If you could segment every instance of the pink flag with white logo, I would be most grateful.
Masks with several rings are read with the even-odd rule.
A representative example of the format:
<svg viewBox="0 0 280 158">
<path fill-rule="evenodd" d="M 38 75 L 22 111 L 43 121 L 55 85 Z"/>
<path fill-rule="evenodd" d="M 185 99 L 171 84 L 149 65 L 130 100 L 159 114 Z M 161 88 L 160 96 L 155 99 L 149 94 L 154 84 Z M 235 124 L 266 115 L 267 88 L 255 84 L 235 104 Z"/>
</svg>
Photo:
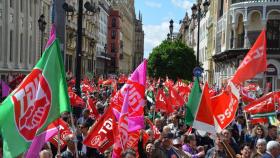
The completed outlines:
<svg viewBox="0 0 280 158">
<path fill-rule="evenodd" d="M 129 90 L 128 101 L 128 117 L 127 115 L 128 123 L 128 131 L 131 132 L 140 129 L 144 128 L 144 116 L 145 94 L 146 72 L 146 70 L 147 60 L 144 60 L 131 75 L 125 85 L 117 92 L 115 96 L 111 99 L 110 104 L 112 106 L 115 117 L 116 116 L 117 120 L 119 120 L 123 105 L 124 105 L 124 97 L 127 89 Z"/>
<path fill-rule="evenodd" d="M 120 138 L 120 140 L 122 147 L 123 150 L 126 149 L 126 145 L 128 140 L 128 108 L 129 104 L 128 100 L 129 96 L 129 90 L 126 90 L 126 95 L 125 93 L 124 101 L 120 115 L 118 127 Z"/>
</svg>

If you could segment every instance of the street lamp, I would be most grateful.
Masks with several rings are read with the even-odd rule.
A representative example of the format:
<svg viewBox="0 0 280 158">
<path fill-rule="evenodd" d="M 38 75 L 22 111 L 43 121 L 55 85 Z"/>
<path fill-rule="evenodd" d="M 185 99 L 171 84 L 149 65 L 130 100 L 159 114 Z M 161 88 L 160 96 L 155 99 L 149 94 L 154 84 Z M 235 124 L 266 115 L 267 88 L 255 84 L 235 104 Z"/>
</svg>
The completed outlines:
<svg viewBox="0 0 280 158">
<path fill-rule="evenodd" d="M 83 14 L 84 16 L 83 9 L 83 0 L 78 0 L 78 4 L 77 23 L 77 39 L 76 58 L 76 69 L 75 73 L 76 81 L 75 87 L 76 89 L 77 95 L 81 96 L 80 81 L 81 83 L 81 70 L 82 44 L 82 39 L 83 31 L 82 27 L 83 21 Z M 100 8 L 94 4 L 90 3 L 91 2 L 86 2 L 84 5 L 84 6 L 86 10 L 85 14 L 89 15 L 93 15 L 100 12 Z M 67 11 L 67 16 L 74 16 L 75 8 L 67 3 L 63 3 L 62 7 L 66 13 Z M 93 14 L 90 14 L 91 13 Z"/>
<path fill-rule="evenodd" d="M 44 14 L 41 14 L 38 20 L 39 29 L 41 32 L 41 55 L 42 57 L 43 49 L 43 40 L 44 32 L 46 28 L 46 24 L 48 23 L 46 23 Z"/>
<path fill-rule="evenodd" d="M 104 68 L 105 78 L 107 78 L 107 44 L 105 44 L 104 47 L 104 53 L 105 59 Z"/>
<path fill-rule="evenodd" d="M 169 36 L 172 41 L 173 37 L 173 25 L 174 21 L 171 19 L 169 23 L 170 23 L 169 28 L 170 32 Z"/>
<path fill-rule="evenodd" d="M 208 10 L 208 8 L 210 4 L 208 0 L 205 0 L 203 4 L 203 12 L 201 9 L 202 0 L 197 0 L 197 4 L 193 4 L 192 9 L 191 7 L 192 13 L 192 17 L 193 21 L 197 20 L 197 31 L 198 29 L 197 34 L 197 51 L 196 66 L 199 67 L 199 46 L 200 38 L 199 40 L 200 30 L 200 19 L 204 17 L 202 16 L 205 16 Z"/>
</svg>

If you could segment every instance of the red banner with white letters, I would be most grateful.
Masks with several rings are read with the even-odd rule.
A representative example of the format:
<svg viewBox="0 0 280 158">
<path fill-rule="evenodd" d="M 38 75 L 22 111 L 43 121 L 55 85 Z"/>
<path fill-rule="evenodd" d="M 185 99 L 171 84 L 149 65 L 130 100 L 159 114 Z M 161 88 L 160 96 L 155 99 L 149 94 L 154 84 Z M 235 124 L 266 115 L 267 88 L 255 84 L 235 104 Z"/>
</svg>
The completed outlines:
<svg viewBox="0 0 280 158">
<path fill-rule="evenodd" d="M 220 94 L 212 98 L 211 97 L 211 102 L 214 119 L 216 120 L 216 131 L 218 131 L 218 132 L 222 129 L 224 129 L 234 120 L 236 112 L 238 107 L 239 99 L 232 91 L 234 91 L 236 90 L 232 90 L 231 86 L 229 84 L 227 88 L 227 89 Z"/>
<path fill-rule="evenodd" d="M 87 137 L 84 139 L 83 144 L 89 147 L 98 149 L 102 154 L 106 149 L 107 149 L 114 144 L 114 139 L 113 128 L 117 128 L 115 115 L 114 117 L 111 107 L 110 109 L 110 106 L 105 113 L 100 119 L 98 122 L 96 122 L 94 126 L 90 128 L 90 130 Z"/>
<path fill-rule="evenodd" d="M 242 62 L 239 66 L 234 76 L 233 77 L 232 82 L 236 84 L 239 84 L 249 79 L 253 78 L 256 74 L 266 71 L 267 67 L 266 48 L 266 33 L 265 29 L 264 29 L 259 36 L 256 41 L 252 48 L 250 50 L 245 57 Z"/>
</svg>

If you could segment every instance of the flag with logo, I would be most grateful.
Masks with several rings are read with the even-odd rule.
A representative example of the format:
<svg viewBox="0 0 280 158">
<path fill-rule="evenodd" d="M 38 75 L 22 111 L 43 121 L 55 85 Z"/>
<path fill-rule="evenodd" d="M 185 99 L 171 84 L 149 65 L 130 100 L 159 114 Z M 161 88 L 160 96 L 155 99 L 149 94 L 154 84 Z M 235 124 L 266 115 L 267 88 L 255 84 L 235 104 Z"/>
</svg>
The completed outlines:
<svg viewBox="0 0 280 158">
<path fill-rule="evenodd" d="M 62 149 L 66 146 L 66 142 L 65 139 L 67 135 L 72 134 L 72 132 L 69 126 L 65 121 L 60 118 L 60 119 L 57 120 L 55 124 L 57 129 L 59 129 L 60 134 L 55 135 L 49 139 L 49 142 L 53 144 L 57 149 L 58 147 L 60 142 L 60 148 Z"/>
<path fill-rule="evenodd" d="M 85 107 L 85 103 L 84 100 L 75 93 L 72 91 L 68 91 L 69 99 L 70 97 L 70 102 L 71 106 L 76 107 Z"/>
<path fill-rule="evenodd" d="M 186 105 L 186 112 L 185 123 L 193 128 L 211 133 L 215 133 L 215 128 L 213 116 L 212 111 L 211 103 L 210 99 L 209 88 L 207 83 L 204 85 L 203 92 L 200 88 L 199 82 L 198 78 L 196 78 L 192 89 L 190 94 L 188 103 Z"/>
<path fill-rule="evenodd" d="M 273 112 L 277 110 L 280 110 L 279 108 L 277 109 L 276 105 L 280 104 L 279 99 L 280 92 L 271 92 L 265 95 L 260 98 L 259 98 L 247 105 L 243 107 L 243 110 L 248 113 L 253 115 L 254 114 L 258 114 L 269 113 Z"/>
<path fill-rule="evenodd" d="M 265 29 L 263 29 L 253 46 L 247 54 L 240 65 L 239 66 L 232 79 L 232 82 L 236 84 L 239 84 L 245 81 L 254 77 L 258 73 L 266 71 L 267 66 L 266 49 L 266 33 Z"/>
<path fill-rule="evenodd" d="M 59 118 L 61 113 L 70 111 L 70 104 L 67 89 L 64 66 L 62 60 L 59 42 L 55 38 L 55 34 L 52 34 L 48 43 L 48 46 L 43 53 L 41 58 L 30 73 L 20 84 L 3 102 L 0 106 L 0 129 L 3 140 L 3 157 L 17 157 L 28 149 L 33 139 L 45 130 L 48 125 L 58 118 Z"/>
<path fill-rule="evenodd" d="M 239 95 L 239 91 L 235 85 L 231 82 L 229 82 L 229 83 L 225 90 L 222 91 L 222 93 L 211 98 L 211 102 L 213 115 L 216 129 L 216 131 L 220 132 L 223 128 L 224 129 L 234 120 L 235 116 L 238 106 L 240 97 Z"/>
<path fill-rule="evenodd" d="M 128 128 L 129 132 L 144 128 L 144 116 L 145 94 L 146 74 L 146 70 L 147 60 L 144 60 L 136 69 L 131 75 L 128 79 L 126 83 L 116 94 L 111 100 L 110 102 L 110 106 L 112 106 L 113 112 L 116 117 L 117 120 L 119 120 L 121 112 L 122 107 L 124 102 L 124 98 L 125 92 L 128 88 L 129 92 L 128 101 Z"/>
<path fill-rule="evenodd" d="M 92 148 L 96 148 L 97 149 L 102 153 L 114 144 L 114 136 L 113 129 L 118 127 L 116 123 L 116 119 L 112 112 L 112 108 L 109 106 L 109 107 L 106 111 L 101 117 L 90 129 L 86 138 L 84 139 L 83 144 Z"/>
</svg>

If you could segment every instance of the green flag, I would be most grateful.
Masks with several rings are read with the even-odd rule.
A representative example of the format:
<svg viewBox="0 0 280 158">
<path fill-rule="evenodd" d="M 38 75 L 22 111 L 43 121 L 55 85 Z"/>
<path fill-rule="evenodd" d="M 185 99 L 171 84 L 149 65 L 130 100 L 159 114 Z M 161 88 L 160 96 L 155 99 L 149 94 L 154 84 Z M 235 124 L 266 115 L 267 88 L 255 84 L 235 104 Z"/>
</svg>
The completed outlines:
<svg viewBox="0 0 280 158">
<path fill-rule="evenodd" d="M 155 101 L 154 92 L 151 90 L 147 90 L 146 93 L 146 97 L 149 102 L 153 104 L 155 103 Z"/>
<path fill-rule="evenodd" d="M 0 131 L 3 138 L 3 153 L 4 158 L 8 158 L 17 157 L 28 149 L 34 137 L 41 133 L 50 123 L 59 118 L 61 113 L 70 111 L 70 105 L 65 76 L 65 72 L 62 60 L 59 43 L 56 39 L 46 50 L 41 58 L 29 75 L 21 83 L 3 102 L 0 106 Z"/>
<path fill-rule="evenodd" d="M 201 97 L 202 92 L 200 87 L 198 78 L 196 78 L 193 85 L 191 92 L 189 96 L 189 99 L 186 105 L 186 111 L 185 124 L 192 126 L 193 124 L 193 122 L 196 116 L 196 114 L 198 110 Z"/>
</svg>

